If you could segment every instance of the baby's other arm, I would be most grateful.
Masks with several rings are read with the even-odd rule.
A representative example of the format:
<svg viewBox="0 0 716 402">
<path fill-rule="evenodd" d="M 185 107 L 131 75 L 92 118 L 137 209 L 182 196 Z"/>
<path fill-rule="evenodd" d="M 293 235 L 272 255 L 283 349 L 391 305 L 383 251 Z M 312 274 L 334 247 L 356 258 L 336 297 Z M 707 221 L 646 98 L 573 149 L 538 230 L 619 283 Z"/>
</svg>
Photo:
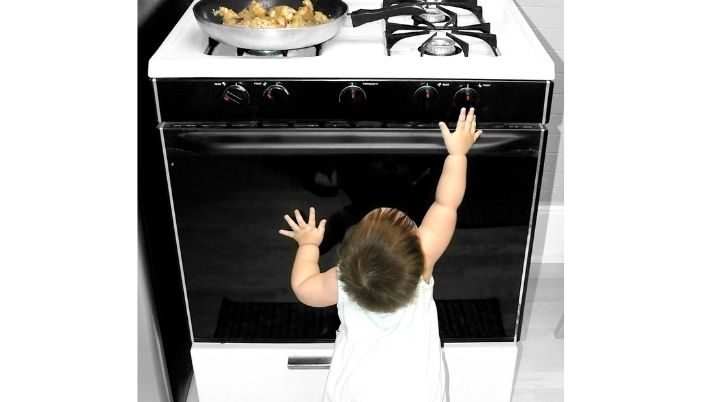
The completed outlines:
<svg viewBox="0 0 716 402">
<path fill-rule="evenodd" d="M 315 307 L 326 307 L 337 303 L 337 276 L 335 267 L 321 274 L 318 263 L 320 254 L 318 247 L 322 241 L 326 222 L 324 218 L 316 228 L 315 221 L 315 210 L 311 206 L 308 223 L 304 221 L 299 211 L 295 209 L 296 223 L 287 215 L 283 216 L 292 230 L 279 230 L 280 234 L 293 238 L 298 244 L 298 248 L 291 273 L 291 286 L 299 301 L 307 305 Z"/>
<path fill-rule="evenodd" d="M 466 155 L 472 145 L 480 135 L 481 131 L 476 132 L 476 121 L 473 107 L 466 115 L 463 107 L 458 119 L 454 133 L 451 133 L 444 123 L 440 121 L 440 128 L 449 154 L 445 160 L 441 176 L 437 186 L 435 200 L 427 212 L 418 230 L 425 259 L 425 269 L 423 275 L 424 281 L 429 282 L 435 264 L 449 244 L 453 235 L 457 219 L 457 209 L 463 200 L 466 184 L 467 159 Z"/>
</svg>

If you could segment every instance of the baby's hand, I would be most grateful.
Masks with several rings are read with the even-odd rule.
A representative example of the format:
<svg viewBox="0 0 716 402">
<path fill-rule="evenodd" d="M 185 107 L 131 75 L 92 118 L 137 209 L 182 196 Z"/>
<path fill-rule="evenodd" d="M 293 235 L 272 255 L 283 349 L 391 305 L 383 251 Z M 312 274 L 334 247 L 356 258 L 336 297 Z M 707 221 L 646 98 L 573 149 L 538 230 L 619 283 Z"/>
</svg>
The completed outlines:
<svg viewBox="0 0 716 402">
<path fill-rule="evenodd" d="M 480 130 L 476 132 L 476 117 L 474 114 L 474 108 L 470 108 L 469 112 L 465 115 L 465 108 L 462 108 L 456 126 L 455 130 L 452 134 L 444 122 L 440 122 L 439 125 L 446 147 L 450 155 L 466 155 L 472 145 L 479 137 L 483 132 Z"/>
<path fill-rule="evenodd" d="M 289 215 L 285 215 L 284 218 L 292 229 L 291 231 L 287 230 L 279 230 L 279 233 L 286 236 L 295 239 L 299 246 L 307 244 L 311 244 L 319 246 L 323 239 L 325 229 L 326 219 L 321 220 L 320 224 L 316 228 L 315 221 L 315 211 L 313 207 L 310 208 L 308 223 L 304 221 L 298 209 L 295 210 L 296 222 L 293 221 Z"/>
</svg>

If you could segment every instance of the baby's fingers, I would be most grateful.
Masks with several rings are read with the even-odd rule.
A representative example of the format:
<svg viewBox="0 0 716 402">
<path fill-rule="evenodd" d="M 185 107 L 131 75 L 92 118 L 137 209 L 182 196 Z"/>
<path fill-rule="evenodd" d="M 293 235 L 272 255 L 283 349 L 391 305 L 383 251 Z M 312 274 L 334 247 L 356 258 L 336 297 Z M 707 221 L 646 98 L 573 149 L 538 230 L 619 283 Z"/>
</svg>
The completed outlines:
<svg viewBox="0 0 716 402">
<path fill-rule="evenodd" d="M 466 118 L 466 114 L 465 116 L 466 111 L 465 108 L 461 108 L 461 109 L 458 120 L 456 126 L 456 131 L 458 131 L 462 129 L 464 125 Z"/>
<path fill-rule="evenodd" d="M 472 106 L 469 110 L 465 119 L 465 128 L 470 128 L 471 124 L 473 124 L 475 117 L 474 112 L 475 110 Z"/>
<path fill-rule="evenodd" d="M 284 215 L 284 218 L 291 228 L 296 231 L 300 229 L 298 225 L 293 221 L 289 215 Z"/>
<path fill-rule="evenodd" d="M 294 232 L 286 230 L 281 229 L 280 231 L 279 229 L 279 234 L 292 238 L 296 238 L 294 236 Z"/>
<path fill-rule="evenodd" d="M 301 214 L 297 208 L 294 212 L 296 217 L 296 222 L 298 223 L 299 227 L 301 226 L 305 226 L 306 224 Z"/>
<path fill-rule="evenodd" d="M 447 139 L 450 135 L 451 134 L 449 130 L 449 129 L 445 123 L 441 121 L 440 123 L 439 121 L 439 127 L 444 139 Z"/>
<path fill-rule="evenodd" d="M 321 235 L 323 235 L 325 232 L 325 228 L 327 220 L 325 219 L 324 219 L 319 223 L 318 230 Z"/>
<path fill-rule="evenodd" d="M 473 142 L 475 142 L 479 137 L 482 133 L 482 130 L 479 130 L 473 134 Z"/>
<path fill-rule="evenodd" d="M 315 227 L 315 209 L 312 207 L 310 207 L 309 210 L 309 214 L 308 225 L 312 227 Z"/>
</svg>

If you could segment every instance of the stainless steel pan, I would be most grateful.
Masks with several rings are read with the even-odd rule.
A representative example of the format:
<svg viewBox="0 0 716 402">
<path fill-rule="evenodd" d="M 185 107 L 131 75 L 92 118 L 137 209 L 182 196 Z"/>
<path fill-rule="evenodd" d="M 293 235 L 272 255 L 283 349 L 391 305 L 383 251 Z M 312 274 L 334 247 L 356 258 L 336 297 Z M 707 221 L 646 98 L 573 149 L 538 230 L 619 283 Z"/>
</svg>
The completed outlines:
<svg viewBox="0 0 716 402">
<path fill-rule="evenodd" d="M 193 10 L 195 17 L 201 28 L 209 37 L 228 45 L 243 49 L 266 50 L 283 50 L 303 48 L 320 44 L 334 37 L 344 25 L 355 27 L 371 22 L 398 15 L 413 15 L 422 14 L 426 12 L 423 8 L 413 5 L 395 5 L 380 9 L 372 10 L 357 10 L 352 13 L 347 13 L 348 6 L 342 0 L 312 0 L 315 11 L 320 11 L 331 19 L 328 23 L 305 27 L 277 28 L 256 28 L 231 26 L 222 24 L 222 18 L 214 13 L 221 6 L 227 7 L 237 12 L 241 11 L 250 4 L 252 0 L 201 0 L 194 5 Z M 267 9 L 280 5 L 286 5 L 298 9 L 302 4 L 301 0 L 260 0 L 261 4 Z"/>
</svg>

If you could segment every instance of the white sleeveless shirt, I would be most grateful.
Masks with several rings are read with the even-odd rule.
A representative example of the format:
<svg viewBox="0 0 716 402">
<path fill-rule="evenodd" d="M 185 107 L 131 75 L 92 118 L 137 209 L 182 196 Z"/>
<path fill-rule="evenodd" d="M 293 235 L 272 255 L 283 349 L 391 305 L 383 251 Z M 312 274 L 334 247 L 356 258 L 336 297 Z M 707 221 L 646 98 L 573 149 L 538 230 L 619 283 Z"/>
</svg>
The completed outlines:
<svg viewBox="0 0 716 402">
<path fill-rule="evenodd" d="M 415 296 L 409 304 L 391 313 L 378 313 L 365 310 L 352 300 L 344 291 L 342 282 L 338 280 L 338 313 L 341 323 L 337 332 L 334 351 L 322 402 L 443 402 L 447 400 L 446 370 L 439 337 L 436 305 L 433 299 L 433 277 L 428 284 L 420 277 Z"/>
</svg>

